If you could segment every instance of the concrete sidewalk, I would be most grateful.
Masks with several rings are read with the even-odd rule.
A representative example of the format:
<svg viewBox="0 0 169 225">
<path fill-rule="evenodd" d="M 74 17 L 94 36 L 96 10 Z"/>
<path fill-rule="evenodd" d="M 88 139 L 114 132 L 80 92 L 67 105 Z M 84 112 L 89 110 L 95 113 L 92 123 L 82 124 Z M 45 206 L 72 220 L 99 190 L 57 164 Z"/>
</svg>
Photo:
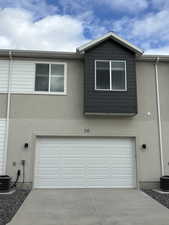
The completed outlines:
<svg viewBox="0 0 169 225">
<path fill-rule="evenodd" d="M 95 189 L 67 189 L 65 190 L 33 190 L 28 197 L 9 225 L 169 225 L 169 210 L 142 192 L 135 190 Z"/>
</svg>

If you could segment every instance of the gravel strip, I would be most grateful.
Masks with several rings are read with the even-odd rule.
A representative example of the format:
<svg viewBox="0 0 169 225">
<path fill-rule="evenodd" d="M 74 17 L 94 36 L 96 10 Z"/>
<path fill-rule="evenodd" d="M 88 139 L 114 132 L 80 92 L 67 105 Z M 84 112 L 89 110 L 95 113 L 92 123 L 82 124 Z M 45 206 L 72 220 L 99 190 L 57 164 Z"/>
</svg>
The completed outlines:
<svg viewBox="0 0 169 225">
<path fill-rule="evenodd" d="M 29 194 L 30 190 L 16 190 L 13 194 L 7 195 L 0 195 L 0 225 L 5 225 L 10 222 L 10 221 L 20 207 L 27 196 Z"/>
<path fill-rule="evenodd" d="M 154 199 L 156 200 L 163 205 L 169 209 L 169 194 L 164 194 L 158 193 L 152 190 L 143 190 L 143 191 Z"/>
</svg>

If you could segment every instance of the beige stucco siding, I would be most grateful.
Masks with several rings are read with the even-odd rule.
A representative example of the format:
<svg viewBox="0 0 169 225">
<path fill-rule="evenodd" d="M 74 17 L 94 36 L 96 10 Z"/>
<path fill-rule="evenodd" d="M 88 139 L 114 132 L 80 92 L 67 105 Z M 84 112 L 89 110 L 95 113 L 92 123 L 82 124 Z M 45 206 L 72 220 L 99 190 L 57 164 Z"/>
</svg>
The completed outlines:
<svg viewBox="0 0 169 225">
<path fill-rule="evenodd" d="M 136 118 L 139 122 L 138 130 L 138 136 L 140 139 L 140 143 L 143 144 L 143 143 L 147 144 L 147 150 L 140 149 L 140 171 L 141 175 L 140 176 L 142 181 L 152 181 L 159 180 L 160 172 L 161 174 L 160 165 L 159 140 L 158 134 L 157 113 L 156 95 L 155 82 L 155 75 L 154 64 L 150 62 L 138 62 L 136 66 L 137 70 L 137 83 L 138 105 L 138 114 Z"/>
<path fill-rule="evenodd" d="M 8 158 L 7 163 L 7 172 L 13 176 L 16 174 L 16 170 L 21 167 L 20 163 L 22 159 L 26 159 L 26 181 L 31 182 L 33 179 L 33 172 L 35 148 L 35 135 L 54 136 L 87 136 L 132 137 L 136 137 L 136 149 L 138 173 L 138 177 L 139 181 L 158 181 L 160 174 L 160 166 L 159 147 L 157 123 L 157 112 L 156 101 L 155 82 L 154 65 L 150 62 L 137 62 L 137 77 L 138 99 L 138 114 L 134 117 L 107 117 L 88 117 L 83 115 L 83 79 L 84 81 L 83 64 L 81 60 L 68 60 L 67 91 L 67 95 L 63 96 L 38 95 L 26 94 L 12 94 L 11 99 L 10 121 L 9 134 Z M 28 142 L 30 145 L 29 149 L 24 149 L 24 142 Z M 141 148 L 141 144 L 146 144 L 147 148 L 144 152 Z M 85 131 L 86 128 L 91 130 L 87 133 Z M 16 166 L 13 166 L 13 162 L 17 162 Z"/>
<path fill-rule="evenodd" d="M 22 94 L 12 95 L 11 102 L 11 109 L 10 118 L 30 118 L 37 119 L 43 118 L 50 119 L 55 118 L 53 119 L 68 118 L 77 118 L 82 117 L 83 111 L 83 63 L 80 61 L 75 61 L 67 61 L 67 71 L 68 69 L 67 76 L 67 95 L 37 95 L 31 95 L 27 94 L 23 95 Z"/>
</svg>

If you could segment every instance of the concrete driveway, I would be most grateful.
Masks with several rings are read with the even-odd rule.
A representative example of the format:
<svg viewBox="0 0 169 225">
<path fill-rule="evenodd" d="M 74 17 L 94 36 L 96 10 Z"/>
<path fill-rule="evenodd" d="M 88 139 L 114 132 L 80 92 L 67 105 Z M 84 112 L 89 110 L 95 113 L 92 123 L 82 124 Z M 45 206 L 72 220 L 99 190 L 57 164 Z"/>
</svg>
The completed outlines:
<svg viewBox="0 0 169 225">
<path fill-rule="evenodd" d="M 33 190 L 28 197 L 16 215 L 11 222 L 10 225 L 169 225 L 169 210 L 158 203 L 142 192 L 134 190 L 96 189 L 69 189 L 65 190 Z"/>
</svg>

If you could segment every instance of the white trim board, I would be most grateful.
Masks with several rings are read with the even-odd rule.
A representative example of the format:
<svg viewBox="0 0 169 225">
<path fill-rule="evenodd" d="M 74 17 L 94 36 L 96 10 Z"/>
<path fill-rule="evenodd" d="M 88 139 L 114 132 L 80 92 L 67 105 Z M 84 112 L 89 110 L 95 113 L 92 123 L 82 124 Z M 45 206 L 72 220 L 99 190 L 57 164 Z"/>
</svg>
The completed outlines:
<svg viewBox="0 0 169 225">
<path fill-rule="evenodd" d="M 33 93 L 36 94 L 47 94 L 51 95 L 49 94 L 54 95 L 67 95 L 67 63 L 65 62 L 49 62 L 45 61 L 47 62 L 35 62 L 35 67 L 34 71 L 35 69 L 34 85 L 34 89 Z M 51 86 L 50 88 L 51 80 L 51 65 L 55 65 L 53 64 L 60 65 L 64 65 L 64 91 L 62 92 L 51 92 L 50 90 Z M 49 78 L 48 91 L 36 91 L 35 88 L 36 72 L 36 64 L 48 64 L 49 66 Z"/>
<path fill-rule="evenodd" d="M 6 155 L 5 144 L 6 130 L 6 126 L 7 120 L 5 119 L 0 119 L 0 175 L 4 175 L 6 171 Z"/>
<path fill-rule="evenodd" d="M 112 91 L 116 92 L 117 91 L 122 92 L 127 91 L 127 75 L 126 64 L 126 60 L 98 60 L 96 59 L 94 64 L 95 66 L 95 91 L 108 91 L 112 92 Z M 111 62 L 123 62 L 125 67 L 125 88 L 123 89 L 113 89 L 112 86 L 112 66 Z M 110 83 L 110 88 L 108 89 L 98 89 L 97 86 L 97 70 L 96 66 L 97 62 L 109 62 L 109 65 L 110 69 L 109 67 Z"/>
<path fill-rule="evenodd" d="M 33 184 L 34 188 L 123 188 L 136 188 L 136 173 L 135 140 L 132 138 L 115 138 L 77 137 L 37 137 L 35 154 L 34 175 L 34 179 Z"/>
</svg>

